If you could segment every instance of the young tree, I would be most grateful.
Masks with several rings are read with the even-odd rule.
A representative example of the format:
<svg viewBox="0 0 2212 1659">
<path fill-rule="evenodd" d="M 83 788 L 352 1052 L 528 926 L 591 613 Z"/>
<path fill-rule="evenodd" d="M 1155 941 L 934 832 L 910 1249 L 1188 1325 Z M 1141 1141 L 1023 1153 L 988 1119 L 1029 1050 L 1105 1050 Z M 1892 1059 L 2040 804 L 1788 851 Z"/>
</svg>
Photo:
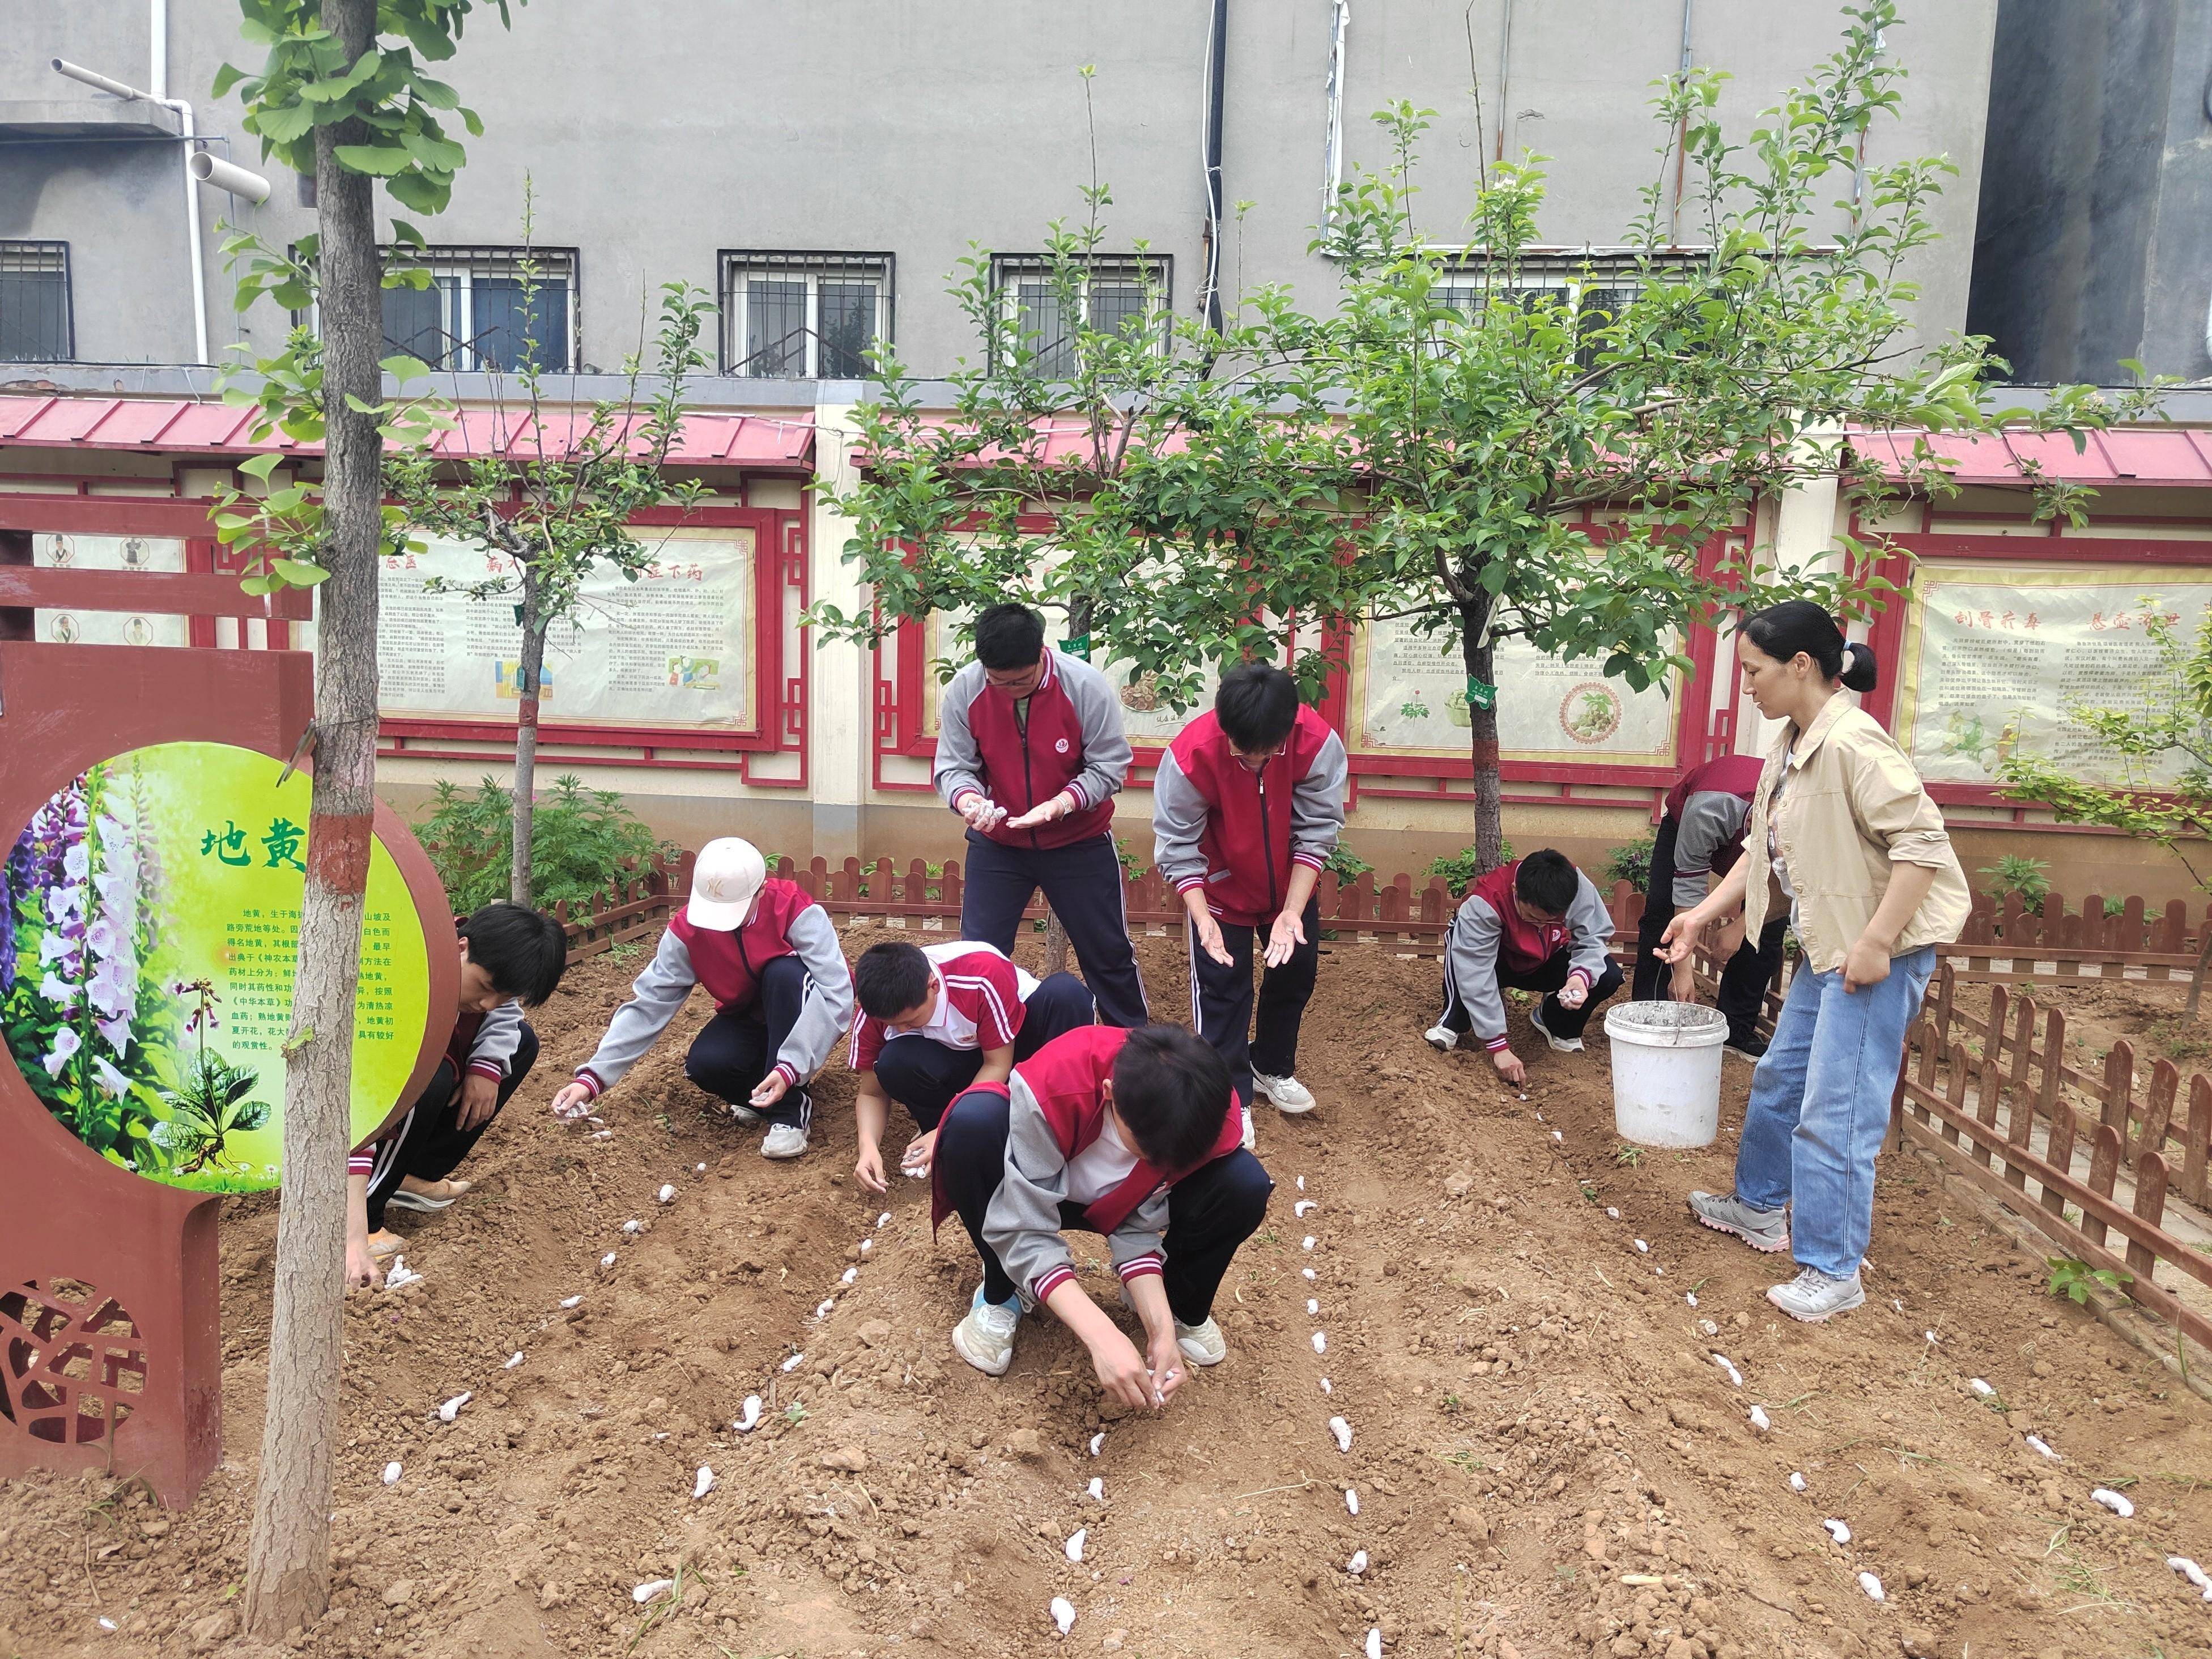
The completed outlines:
<svg viewBox="0 0 2212 1659">
<path fill-rule="evenodd" d="M 2159 846 L 2173 857 L 2200 890 L 2212 894 L 2212 857 L 2205 838 L 2212 830 L 2212 608 L 2199 620 L 2193 639 L 2182 633 L 2179 616 L 2160 611 L 2154 599 L 2147 603 L 2142 627 L 2157 648 L 2158 664 L 2143 679 L 2136 704 L 2124 708 L 2070 704 L 2065 711 L 2077 735 L 2101 746 L 2118 764 L 2123 781 L 2107 786 L 2083 776 L 2075 759 L 2013 753 L 1999 762 L 1996 774 L 2011 799 L 2048 806 L 2058 821 L 2116 830 Z M 2212 967 L 2212 927 L 2205 927 L 2190 984 L 2185 1017 L 2193 1020 L 2199 1013 L 2208 969 Z"/>
<path fill-rule="evenodd" d="M 232 246 L 242 269 L 240 310 L 263 293 L 305 310 L 304 270 L 319 286 L 321 342 L 296 334 L 254 392 L 235 390 L 263 410 L 258 429 L 325 444 L 320 490 L 294 484 L 252 506 L 230 497 L 217 522 L 225 540 L 258 550 L 250 587 L 321 584 L 313 726 L 313 794 L 285 1088 L 284 1170 L 270 1346 L 268 1404 L 244 1601 L 246 1631 L 269 1639 L 312 1626 L 327 1606 L 331 1468 L 339 1397 L 352 1038 L 364 891 L 372 846 L 378 695 L 376 646 L 378 559 L 387 539 L 380 462 L 386 430 L 422 430 L 383 398 L 380 257 L 371 187 L 378 177 L 401 204 L 434 212 L 444 204 L 465 152 L 445 137 L 434 111 L 455 110 L 472 134 L 481 128 L 452 89 L 417 64 L 452 56 L 473 0 L 241 0 L 245 39 L 269 49 L 258 74 L 223 67 L 215 94 L 236 86 L 264 152 L 316 179 L 319 234 L 297 258 Z M 247 465 L 267 480 L 273 457 Z"/>
<path fill-rule="evenodd" d="M 414 531 L 482 544 L 506 561 L 506 571 L 473 585 L 429 584 L 480 601 L 519 595 L 520 656 L 510 897 L 520 904 L 531 902 L 535 760 L 546 639 L 551 628 L 582 612 L 585 580 L 603 564 L 635 582 L 659 555 L 659 544 L 634 536 L 629 520 L 639 509 L 672 505 L 689 508 L 705 490 L 696 480 L 671 485 L 662 471 L 684 426 L 686 377 L 708 362 L 698 343 L 703 319 L 714 310 L 710 296 L 685 283 L 664 284 L 655 355 L 656 384 L 648 389 L 639 355 L 626 359 L 624 398 L 594 403 L 580 420 L 549 399 L 538 340 L 526 338 L 517 369 L 519 406 L 495 398 L 494 452 L 474 461 L 457 480 L 423 447 L 397 453 L 387 465 L 388 488 Z M 526 252 L 520 265 L 523 314 L 536 316 L 541 269 Z M 533 227 L 529 186 L 526 184 L 525 246 Z"/>
</svg>

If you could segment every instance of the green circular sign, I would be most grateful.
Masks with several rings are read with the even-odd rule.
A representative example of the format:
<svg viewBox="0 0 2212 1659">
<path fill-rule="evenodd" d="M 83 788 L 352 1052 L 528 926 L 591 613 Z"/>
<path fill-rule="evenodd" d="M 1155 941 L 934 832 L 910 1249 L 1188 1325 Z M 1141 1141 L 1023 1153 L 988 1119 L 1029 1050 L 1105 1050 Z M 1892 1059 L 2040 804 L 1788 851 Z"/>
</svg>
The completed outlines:
<svg viewBox="0 0 2212 1659">
<path fill-rule="evenodd" d="M 94 766 L 48 799 L 21 831 L 0 868 L 0 1027 L 18 1069 L 52 1115 L 88 1146 L 116 1164 L 167 1184 L 218 1193 L 268 1190 L 279 1182 L 285 1067 L 311 792 L 308 778 L 254 750 L 210 742 L 144 747 Z M 368 879 L 353 1053 L 351 1117 L 356 1139 L 376 1128 L 404 1091 L 426 1033 L 428 962 L 422 919 L 392 854 L 374 842 Z"/>
</svg>

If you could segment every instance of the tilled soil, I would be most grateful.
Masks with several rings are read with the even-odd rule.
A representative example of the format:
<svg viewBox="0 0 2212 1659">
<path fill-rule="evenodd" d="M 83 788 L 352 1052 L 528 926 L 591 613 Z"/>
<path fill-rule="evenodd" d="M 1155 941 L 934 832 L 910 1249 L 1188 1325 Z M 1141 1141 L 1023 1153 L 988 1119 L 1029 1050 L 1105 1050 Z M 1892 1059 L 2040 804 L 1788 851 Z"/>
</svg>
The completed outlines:
<svg viewBox="0 0 2212 1659">
<path fill-rule="evenodd" d="M 1524 1101 L 1477 1055 L 1428 1050 L 1437 965 L 1347 944 L 1325 960 L 1299 1067 L 1322 1106 L 1301 1121 L 1262 1109 L 1258 1151 L 1278 1183 L 1267 1226 L 1237 1258 L 1218 1308 L 1231 1352 L 1155 1418 L 1108 1410 L 1081 1347 L 1048 1317 L 1026 1322 L 1011 1374 L 984 1379 L 947 1345 L 977 1274 L 957 1224 L 933 1241 L 920 1182 L 879 1200 L 855 1188 L 848 1079 L 832 1072 L 807 1158 L 775 1166 L 682 1078 L 696 1006 L 605 1105 L 610 1139 L 556 1125 L 542 1103 L 591 1046 L 635 964 L 586 961 L 538 1020 L 546 1066 L 483 1141 L 465 1202 L 411 1225 L 419 1284 L 349 1301 L 333 1609 L 295 1645 L 314 1653 L 501 1659 L 560 1653 L 653 1656 L 1362 1655 L 1474 1656 L 2152 1656 L 2212 1655 L 2212 1609 L 2165 1559 L 2212 1560 L 2212 1409 L 2082 1310 L 2046 1297 L 2035 1265 L 1911 1154 L 1883 1165 L 1866 1309 L 1825 1328 L 1792 1325 L 1762 1299 L 1786 1266 L 1691 1223 L 1681 1194 L 1726 1186 L 1749 1067 L 1729 1060 L 1722 1143 L 1690 1154 L 1625 1150 L 1613 1133 L 1603 1040 L 1582 1056 L 1550 1054 L 1514 1015 L 1531 1076 Z M 276 1209 L 260 1199 L 232 1201 L 223 1228 L 226 1461 L 190 1513 L 160 1516 L 137 1487 L 101 1476 L 33 1478 L 0 1492 L 0 1655 L 230 1652 L 258 1448 Z M 1140 943 L 1156 1007 L 1188 1006 L 1180 940 Z M 1116 1306 L 1100 1242 L 1077 1237 L 1093 1296 Z M 2132 1500 L 2124 1520 L 2090 1499 L 2101 1486 Z M 732 1429 L 748 1395 L 763 1401 L 757 1431 Z M 465 1389 L 475 1396 L 447 1426 L 434 1408 Z M 1063 1640 L 1048 1608 L 1059 1596 L 1077 1615 Z M 634 1587 L 661 1578 L 675 1586 L 641 1607 Z"/>
</svg>

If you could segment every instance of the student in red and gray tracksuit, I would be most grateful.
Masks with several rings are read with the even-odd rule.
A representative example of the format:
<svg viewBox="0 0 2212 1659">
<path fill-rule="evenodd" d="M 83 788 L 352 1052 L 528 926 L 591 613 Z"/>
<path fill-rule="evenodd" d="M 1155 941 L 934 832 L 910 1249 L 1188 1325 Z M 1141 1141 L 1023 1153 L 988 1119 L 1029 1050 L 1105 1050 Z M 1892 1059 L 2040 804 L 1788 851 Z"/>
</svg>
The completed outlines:
<svg viewBox="0 0 2212 1659">
<path fill-rule="evenodd" d="M 1313 890 L 1344 824 L 1347 761 L 1343 743 L 1322 716 L 1300 701 L 1293 677 L 1279 668 L 1250 663 L 1229 672 L 1218 690 L 1215 709 L 1187 725 L 1162 757 L 1154 778 L 1155 862 L 1187 906 L 1194 1025 L 1224 1056 L 1241 1098 L 1249 1104 L 1256 1091 L 1287 1114 L 1311 1110 L 1315 1097 L 1294 1076 L 1299 1024 L 1316 983 L 1320 922 Z M 1267 929 L 1255 1037 L 1252 958 L 1256 933 Z"/>
<path fill-rule="evenodd" d="M 977 659 L 956 674 L 941 696 L 933 781 L 944 801 L 968 823 L 961 935 L 1012 954 L 1024 911 L 1039 886 L 1064 927 L 1103 1023 L 1127 1028 L 1146 1024 L 1148 1012 L 1127 927 L 1121 872 L 1111 830 L 1113 797 L 1123 786 L 1131 759 L 1117 694 L 1109 682 L 1086 664 L 1045 647 L 1042 618 L 1023 605 L 1004 604 L 985 609 L 975 626 Z"/>
<path fill-rule="evenodd" d="M 1674 915 L 1702 902 L 1707 893 L 1707 876 L 1725 874 L 1741 854 L 1746 825 L 1765 762 L 1759 756 L 1733 755 L 1706 762 L 1685 774 L 1666 796 L 1651 854 L 1645 906 L 1640 926 L 1632 988 L 1634 1000 L 1649 1000 L 1668 995 L 1686 1001 L 1692 994 L 1689 959 L 1670 970 L 1657 953 L 1660 943 Z M 1778 915 L 1765 923 L 1756 943 L 1745 939 L 1730 954 L 1720 981 L 1717 1003 L 1728 1022 L 1727 1048 L 1754 1061 L 1765 1053 L 1765 1041 L 1755 1030 L 1762 1002 L 1781 969 L 1788 917 Z"/>
</svg>

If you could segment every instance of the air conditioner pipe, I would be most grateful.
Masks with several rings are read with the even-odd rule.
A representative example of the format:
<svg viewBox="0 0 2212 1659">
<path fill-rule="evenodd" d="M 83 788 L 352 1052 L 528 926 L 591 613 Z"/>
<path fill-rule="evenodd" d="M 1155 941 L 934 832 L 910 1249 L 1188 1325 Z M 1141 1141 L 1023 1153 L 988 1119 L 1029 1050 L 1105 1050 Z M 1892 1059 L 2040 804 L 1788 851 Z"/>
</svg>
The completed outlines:
<svg viewBox="0 0 2212 1659">
<path fill-rule="evenodd" d="M 202 234 L 197 182 L 191 161 L 198 154 L 193 110 L 190 100 L 161 98 L 57 57 L 49 61 L 54 71 L 127 101 L 145 101 L 170 110 L 179 117 L 185 162 L 180 173 L 185 200 L 188 242 L 188 264 L 192 296 L 197 363 L 210 364 L 205 276 L 202 258 Z"/>
<path fill-rule="evenodd" d="M 269 180 L 258 174 L 218 157 L 205 150 L 192 152 L 186 165 L 196 180 L 226 191 L 257 206 L 267 201 L 272 189 Z"/>
</svg>

